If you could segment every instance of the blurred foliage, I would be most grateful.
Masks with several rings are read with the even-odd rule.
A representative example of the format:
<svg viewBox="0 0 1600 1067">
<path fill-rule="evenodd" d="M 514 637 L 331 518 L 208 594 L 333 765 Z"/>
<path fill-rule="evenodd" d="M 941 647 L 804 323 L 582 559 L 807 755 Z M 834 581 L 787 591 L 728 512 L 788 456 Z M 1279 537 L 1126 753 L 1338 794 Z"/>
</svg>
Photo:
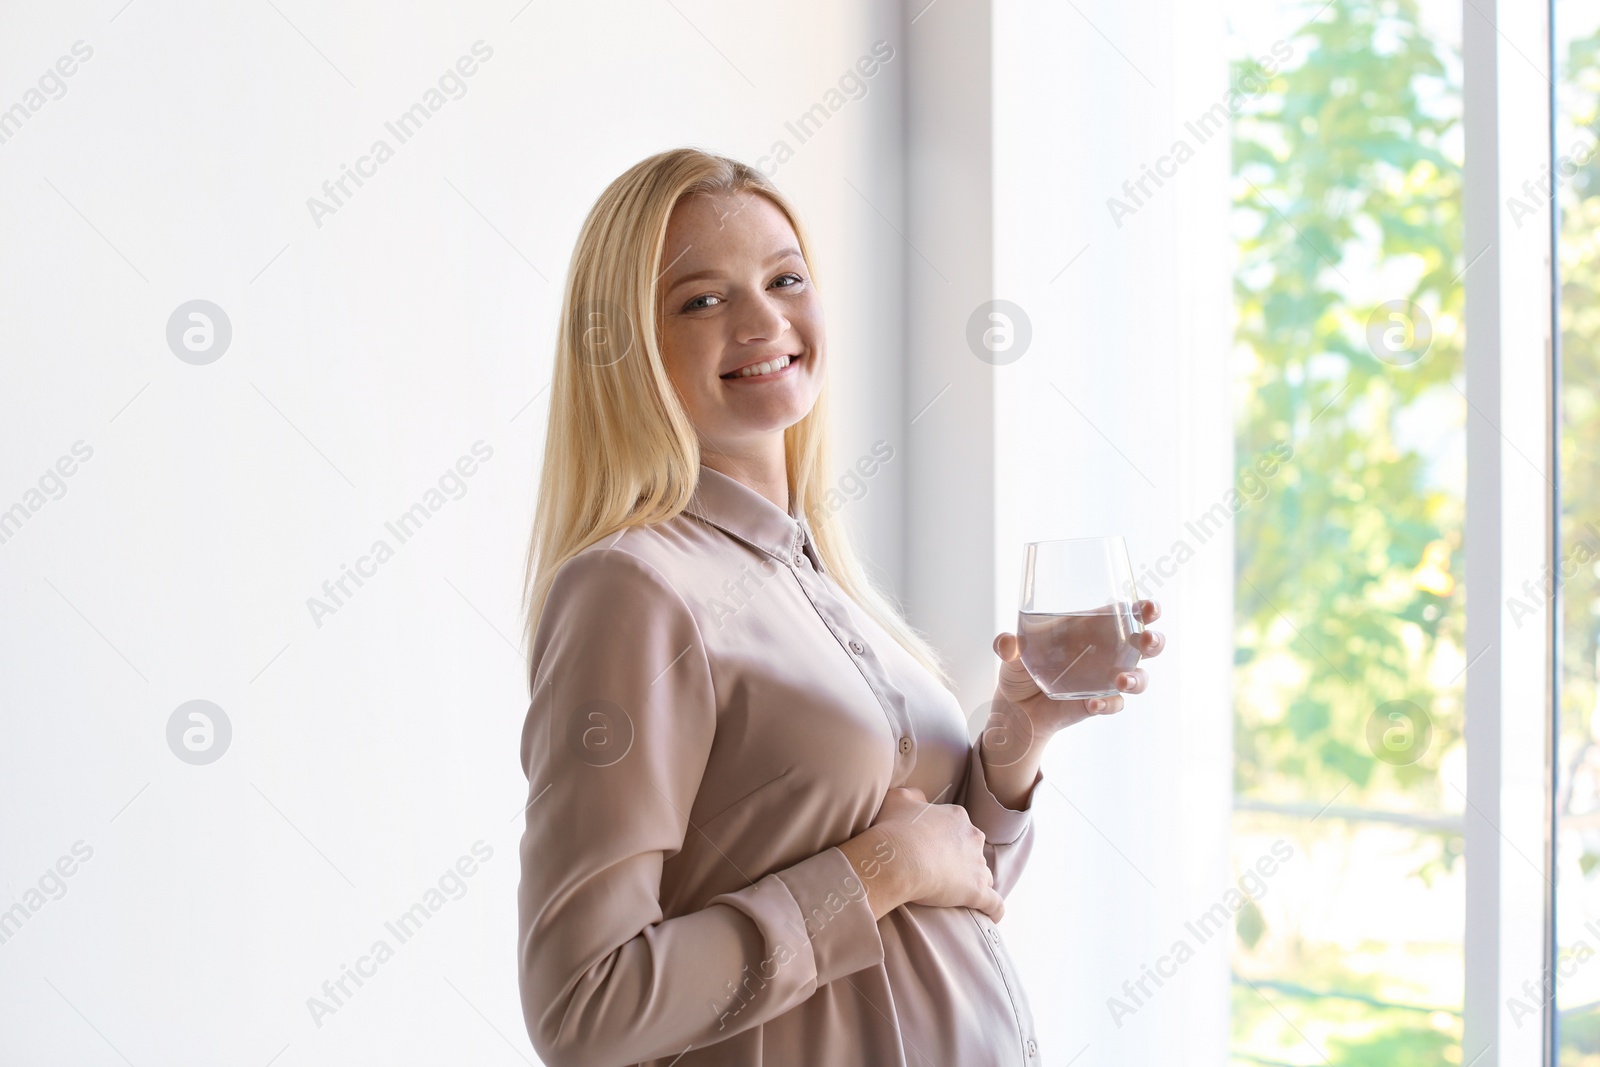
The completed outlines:
<svg viewBox="0 0 1600 1067">
<path fill-rule="evenodd" d="M 1462 350 L 1461 87 L 1458 49 L 1426 31 L 1418 0 L 1342 0 L 1305 3 L 1289 61 L 1271 75 L 1254 59 L 1234 64 L 1233 85 L 1263 79 L 1265 92 L 1245 95 L 1233 125 L 1238 455 L 1242 466 L 1287 439 L 1295 455 L 1268 483 L 1269 495 L 1242 508 L 1236 526 L 1236 791 L 1252 799 L 1424 811 L 1460 808 L 1443 786 L 1440 761 L 1461 743 L 1463 444 Z M 1600 71 L 1600 29 L 1588 27 L 1565 48 L 1558 100 L 1571 129 L 1591 158 L 1560 182 L 1563 536 L 1569 552 L 1581 544 L 1589 558 L 1563 569 L 1561 811 L 1600 812 L 1597 661 L 1600 639 L 1600 437 Z M 1257 912 L 1239 929 L 1241 959 L 1313 991 L 1290 997 L 1235 985 L 1233 1033 L 1239 1063 L 1318 1062 L 1365 1064 L 1460 1063 L 1460 1016 L 1387 1004 L 1380 980 L 1346 949 L 1304 942 L 1297 929 L 1273 930 Z M 1426 710 L 1434 733 L 1425 756 L 1407 767 L 1378 761 L 1367 742 L 1367 722 L 1380 704 L 1407 700 Z M 1366 323 L 1379 306 L 1396 299 L 1419 305 L 1432 323 L 1433 341 L 1424 358 L 1405 366 L 1379 359 L 1368 346 Z M 1458 1004 L 1459 946 L 1411 946 L 1414 971 L 1429 1005 L 1440 988 Z M 1562 1018 L 1563 1065 L 1600 1065 L 1600 1013 L 1587 1011 Z M 1419 830 L 1415 877 L 1428 884 L 1460 859 L 1460 836 Z M 1563 833 L 1562 850 L 1581 877 L 1600 877 L 1600 829 Z M 1548 225 L 1547 205 L 1532 197 L 1523 225 Z M 1541 603 L 1523 590 L 1529 626 L 1544 619 Z"/>
<path fill-rule="evenodd" d="M 1561 183 L 1557 198 L 1562 214 L 1558 249 L 1562 280 L 1561 321 L 1563 358 L 1562 435 L 1563 544 L 1568 553 L 1586 552 L 1591 560 L 1600 558 L 1600 453 L 1594 446 L 1600 439 L 1600 159 L 1593 159 Z M 1600 643 L 1600 585 L 1595 564 L 1578 565 L 1574 555 L 1564 586 L 1562 706 L 1564 758 L 1563 811 L 1593 811 L 1600 796 L 1600 783 L 1575 778 L 1571 771 L 1583 762 L 1593 744 L 1592 717 L 1597 707 L 1596 656 Z M 1600 29 L 1570 42 L 1558 97 L 1564 115 L 1581 131 L 1574 139 L 1595 153 L 1600 112 Z M 1586 874 L 1600 857 L 1591 851 L 1581 862 Z M 1557 146 L 1561 154 L 1571 151 L 1572 141 Z"/>
<path fill-rule="evenodd" d="M 1236 979 L 1232 991 L 1232 1015 L 1235 1038 L 1234 1060 L 1236 1064 L 1326 1064 L 1336 1067 L 1411 1067 L 1460 1064 L 1461 1016 L 1452 1012 L 1419 1010 L 1416 1005 L 1375 1003 L 1354 998 L 1314 997 L 1298 991 Z M 1356 976 L 1336 968 L 1315 970 L 1312 980 L 1321 984 L 1331 981 L 1363 985 Z"/>
<path fill-rule="evenodd" d="M 1561 765 L 1558 804 L 1564 814 L 1582 814 L 1600 809 L 1600 754 L 1595 745 L 1597 649 L 1600 645 L 1600 589 L 1595 562 L 1577 563 L 1577 559 L 1600 559 L 1600 418 L 1600 160 L 1592 159 L 1560 182 L 1556 199 L 1561 212 L 1558 251 L 1561 275 L 1562 395 L 1561 467 L 1563 500 L 1562 541 L 1571 562 L 1557 570 L 1563 579 L 1561 721 Z M 1594 156 L 1600 115 L 1600 28 L 1590 27 L 1568 43 L 1558 83 L 1558 109 L 1578 132 L 1557 142 L 1558 157 L 1582 145 L 1582 155 Z M 1562 1067 L 1600 1067 L 1600 1010 L 1563 1013 L 1560 1027 Z M 1563 856 L 1577 852 L 1576 864 L 1586 881 L 1600 868 L 1600 831 L 1563 831 L 1558 838 Z M 1561 923 L 1565 927 L 1595 916 L 1578 915 Z M 1558 993 L 1558 1006 L 1569 1007 Z"/>
<path fill-rule="evenodd" d="M 1562 1067 L 1600 1067 L 1600 1031 L 1600 1014 L 1590 1012 L 1576 1017 L 1564 1017 L 1561 1022 L 1562 1052 L 1561 1061 Z"/>
<path fill-rule="evenodd" d="M 1445 795 L 1440 761 L 1461 743 L 1465 398 L 1461 394 L 1463 304 L 1461 98 L 1458 49 L 1425 30 L 1417 0 L 1343 0 L 1336 4 L 1305 3 L 1289 60 L 1271 74 L 1257 58 L 1234 63 L 1233 85 L 1265 84 L 1265 91 L 1245 96 L 1233 122 L 1236 451 L 1241 466 L 1288 440 L 1295 453 L 1235 519 L 1235 789 L 1253 800 L 1425 812 L 1460 809 L 1459 798 Z M 1296 995 L 1235 986 L 1232 1032 L 1237 1061 L 1383 1065 L 1460 1063 L 1460 1016 L 1392 1004 L 1397 999 L 1443 1008 L 1460 1002 L 1460 946 L 1414 947 L 1401 975 L 1362 970 L 1349 948 L 1308 942 L 1297 929 L 1274 930 L 1259 913 L 1239 934 L 1236 966 L 1297 985 Z M 1393 701 L 1408 701 L 1424 713 L 1432 734 L 1420 760 L 1399 766 L 1376 758 L 1368 723 Z M 1369 346 L 1368 322 L 1394 300 L 1410 302 L 1431 327 L 1431 345 L 1415 362 Z M 1458 835 L 1417 830 L 1413 875 L 1425 884 L 1454 866 L 1461 852 Z M 1318 830 L 1349 847 L 1355 826 Z"/>
<path fill-rule="evenodd" d="M 1269 483 L 1270 494 L 1239 512 L 1236 530 L 1236 790 L 1242 795 L 1266 799 L 1433 809 L 1445 807 L 1438 779 L 1439 760 L 1460 738 L 1460 683 L 1435 684 L 1433 659 L 1443 642 L 1460 655 L 1462 487 L 1437 469 L 1437 448 L 1408 438 L 1406 420 L 1459 427 L 1466 404 L 1454 385 L 1462 357 L 1460 94 L 1445 47 L 1421 31 L 1416 0 L 1352 0 L 1328 6 L 1290 42 L 1295 55 L 1238 114 L 1233 129 L 1237 265 L 1235 280 L 1238 417 L 1236 447 L 1242 461 L 1288 439 L 1295 455 Z M 1432 320 L 1433 343 L 1420 360 L 1402 367 L 1378 358 L 1368 346 L 1367 323 L 1380 304 L 1410 300 Z M 1396 767 L 1374 757 L 1366 727 L 1380 704 L 1410 700 L 1432 720 L 1431 744 L 1418 762 Z M 1263 69 L 1251 59 L 1235 65 L 1234 85 Z"/>
</svg>

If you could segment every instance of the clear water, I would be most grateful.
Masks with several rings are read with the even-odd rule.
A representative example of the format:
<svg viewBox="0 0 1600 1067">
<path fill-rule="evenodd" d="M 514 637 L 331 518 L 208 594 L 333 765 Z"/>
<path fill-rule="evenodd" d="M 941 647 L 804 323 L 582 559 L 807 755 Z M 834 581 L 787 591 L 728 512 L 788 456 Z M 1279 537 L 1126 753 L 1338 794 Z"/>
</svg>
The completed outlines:
<svg viewBox="0 0 1600 1067">
<path fill-rule="evenodd" d="M 1130 602 L 1120 602 L 1094 611 L 1062 613 L 1019 613 L 1018 632 L 1023 664 L 1043 692 L 1055 699 L 1081 699 L 1118 694 L 1115 677 L 1138 664 L 1140 653 L 1129 639 L 1143 630 Z"/>
</svg>

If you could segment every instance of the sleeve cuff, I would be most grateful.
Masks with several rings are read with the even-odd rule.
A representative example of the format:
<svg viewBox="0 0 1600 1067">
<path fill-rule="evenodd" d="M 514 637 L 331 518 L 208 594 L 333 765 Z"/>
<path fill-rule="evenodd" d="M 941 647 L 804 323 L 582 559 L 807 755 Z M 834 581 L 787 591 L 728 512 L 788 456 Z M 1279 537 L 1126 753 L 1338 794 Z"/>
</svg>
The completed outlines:
<svg viewBox="0 0 1600 1067">
<path fill-rule="evenodd" d="M 862 969 L 883 963 L 884 950 L 878 926 L 866 894 L 866 887 L 844 853 L 835 846 L 774 874 L 788 889 L 798 908 L 801 923 L 813 953 L 819 986 Z"/>
<path fill-rule="evenodd" d="M 985 834 L 988 843 L 998 845 L 1014 843 L 1031 823 L 1031 802 L 1043 777 L 1042 770 L 1038 772 L 1024 799 L 1024 809 L 1016 810 L 1004 806 L 989 789 L 981 756 L 981 744 L 974 742 L 971 747 L 965 803 L 970 821 Z"/>
</svg>

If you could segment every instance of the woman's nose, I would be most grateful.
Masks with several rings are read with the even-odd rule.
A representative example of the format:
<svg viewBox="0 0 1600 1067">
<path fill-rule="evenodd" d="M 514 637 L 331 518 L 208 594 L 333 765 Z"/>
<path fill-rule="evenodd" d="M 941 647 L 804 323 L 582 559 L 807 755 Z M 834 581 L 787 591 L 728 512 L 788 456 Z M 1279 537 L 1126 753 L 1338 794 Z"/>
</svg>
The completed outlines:
<svg viewBox="0 0 1600 1067">
<path fill-rule="evenodd" d="M 749 308 L 740 323 L 738 340 L 743 343 L 755 343 L 765 341 L 775 341 L 783 336 L 790 324 L 775 300 L 763 293 L 748 304 Z"/>
</svg>

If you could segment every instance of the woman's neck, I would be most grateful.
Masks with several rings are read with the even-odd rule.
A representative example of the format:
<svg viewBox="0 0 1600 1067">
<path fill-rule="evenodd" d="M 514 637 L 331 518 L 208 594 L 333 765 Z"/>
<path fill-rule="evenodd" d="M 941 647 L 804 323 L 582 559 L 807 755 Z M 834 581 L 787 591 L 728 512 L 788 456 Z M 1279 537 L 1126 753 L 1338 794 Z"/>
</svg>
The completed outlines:
<svg viewBox="0 0 1600 1067">
<path fill-rule="evenodd" d="M 758 454 L 729 454 L 702 445 L 701 461 L 707 466 L 742 483 L 768 499 L 787 514 L 790 510 L 790 495 L 783 443 L 780 436 L 777 451 Z"/>
</svg>

